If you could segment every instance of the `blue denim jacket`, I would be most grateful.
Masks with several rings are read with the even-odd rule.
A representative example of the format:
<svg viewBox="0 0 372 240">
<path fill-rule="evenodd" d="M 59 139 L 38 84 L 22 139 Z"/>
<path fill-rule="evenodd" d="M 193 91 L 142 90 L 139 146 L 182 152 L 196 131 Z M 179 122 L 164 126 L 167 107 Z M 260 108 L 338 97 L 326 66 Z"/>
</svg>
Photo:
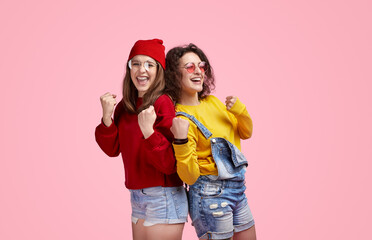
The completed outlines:
<svg viewBox="0 0 372 240">
<path fill-rule="evenodd" d="M 211 132 L 199 121 L 193 116 L 184 112 L 177 112 L 176 116 L 182 115 L 190 119 L 197 127 L 201 132 L 206 139 L 210 139 L 211 145 L 211 149 L 213 158 L 217 166 L 218 171 L 218 175 L 207 175 L 208 178 L 212 180 L 221 180 L 228 179 L 236 181 L 244 180 L 245 176 L 246 167 L 249 165 L 246 159 L 239 149 L 233 144 L 227 140 L 223 138 L 217 137 L 213 138 Z"/>
</svg>

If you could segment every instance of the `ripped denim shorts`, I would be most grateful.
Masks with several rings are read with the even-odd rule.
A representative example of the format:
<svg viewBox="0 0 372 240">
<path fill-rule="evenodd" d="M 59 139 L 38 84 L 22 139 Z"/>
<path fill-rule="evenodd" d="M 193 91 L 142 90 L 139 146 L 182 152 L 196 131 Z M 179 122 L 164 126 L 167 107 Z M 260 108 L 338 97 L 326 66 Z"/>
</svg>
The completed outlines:
<svg viewBox="0 0 372 240">
<path fill-rule="evenodd" d="M 174 224 L 187 222 L 188 206 L 187 198 L 185 189 L 183 186 L 175 187 L 164 187 L 159 186 L 134 190 L 130 190 L 131 195 L 132 217 L 132 222 L 137 223 L 138 219 L 144 219 L 144 226 L 151 226 L 157 224 Z"/>
<path fill-rule="evenodd" d="M 253 217 L 244 192 L 246 188 L 244 181 L 220 180 L 212 180 L 206 176 L 200 176 L 194 185 L 189 186 L 189 193 L 188 191 L 190 216 L 192 220 L 192 225 L 195 227 L 198 238 L 205 239 L 224 239 L 232 237 L 235 232 L 239 232 L 248 229 L 254 225 Z"/>
</svg>

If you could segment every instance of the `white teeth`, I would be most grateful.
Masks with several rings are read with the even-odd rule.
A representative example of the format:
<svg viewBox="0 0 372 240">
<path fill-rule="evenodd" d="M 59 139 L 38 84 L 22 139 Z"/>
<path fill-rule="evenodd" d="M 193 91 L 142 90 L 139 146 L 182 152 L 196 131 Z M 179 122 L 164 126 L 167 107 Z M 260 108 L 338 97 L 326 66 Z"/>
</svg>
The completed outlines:
<svg viewBox="0 0 372 240">
<path fill-rule="evenodd" d="M 200 81 L 202 79 L 200 78 L 193 78 L 190 80 L 196 81 Z"/>
<path fill-rule="evenodd" d="M 149 77 L 143 76 L 142 77 L 138 77 L 136 78 L 137 80 L 137 84 L 138 82 L 139 86 L 145 86 L 147 85 L 149 81 Z"/>
</svg>

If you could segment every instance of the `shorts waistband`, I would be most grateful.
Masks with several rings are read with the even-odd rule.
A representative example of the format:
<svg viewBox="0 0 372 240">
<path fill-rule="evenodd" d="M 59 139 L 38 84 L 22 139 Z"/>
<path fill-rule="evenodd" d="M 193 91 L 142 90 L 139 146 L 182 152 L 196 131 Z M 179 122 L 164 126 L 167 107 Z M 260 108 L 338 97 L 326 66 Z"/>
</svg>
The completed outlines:
<svg viewBox="0 0 372 240">
<path fill-rule="evenodd" d="M 205 184 L 208 183 L 210 184 L 211 183 L 218 185 L 219 185 L 223 188 L 240 188 L 245 185 L 245 181 L 244 180 L 234 181 L 234 179 L 217 180 L 213 180 L 209 179 L 206 175 L 203 175 L 198 178 L 198 179 L 193 185 L 189 186 L 190 188 L 195 187 L 196 187 L 199 185 Z"/>
</svg>

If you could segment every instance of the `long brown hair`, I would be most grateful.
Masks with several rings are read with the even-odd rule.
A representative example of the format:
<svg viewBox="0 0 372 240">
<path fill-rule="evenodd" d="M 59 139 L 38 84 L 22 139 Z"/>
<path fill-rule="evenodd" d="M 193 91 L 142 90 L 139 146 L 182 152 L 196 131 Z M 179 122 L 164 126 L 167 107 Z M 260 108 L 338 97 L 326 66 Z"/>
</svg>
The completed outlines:
<svg viewBox="0 0 372 240">
<path fill-rule="evenodd" d="M 143 97 L 142 105 L 137 109 L 136 104 L 138 96 L 138 91 L 133 83 L 130 74 L 130 70 L 127 63 L 126 65 L 126 73 L 123 80 L 123 104 L 126 111 L 130 113 L 137 114 L 151 105 L 153 105 L 156 100 L 163 94 L 165 86 L 164 71 L 160 63 L 156 61 L 157 63 L 157 73 L 155 78 L 153 82 L 149 88 L 146 92 Z"/>
</svg>

